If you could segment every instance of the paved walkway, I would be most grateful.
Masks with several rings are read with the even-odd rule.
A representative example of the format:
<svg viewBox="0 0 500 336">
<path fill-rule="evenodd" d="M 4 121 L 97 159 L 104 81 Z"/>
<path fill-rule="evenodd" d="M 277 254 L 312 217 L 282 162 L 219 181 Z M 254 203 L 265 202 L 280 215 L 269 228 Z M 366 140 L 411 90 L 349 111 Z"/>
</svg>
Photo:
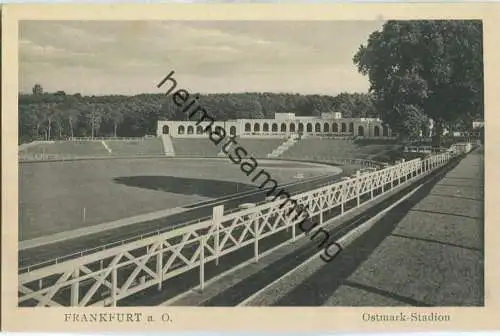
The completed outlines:
<svg viewBox="0 0 500 336">
<path fill-rule="evenodd" d="M 484 157 L 481 149 L 470 154 L 431 189 L 427 196 L 411 208 L 409 212 L 400 219 L 393 230 L 375 249 L 370 255 L 322 304 L 329 306 L 358 305 L 475 306 L 484 304 L 484 178 Z M 393 216 L 401 217 L 394 212 Z"/>
<path fill-rule="evenodd" d="M 246 300 L 245 305 L 287 306 L 484 306 L 484 154 L 480 148 L 467 156 L 441 179 L 424 185 L 415 195 L 387 213 L 370 231 L 347 247 L 336 259 L 327 264 L 314 259 L 310 263 L 302 265 L 293 275 L 286 276 L 255 296 Z M 182 305 L 195 305 L 211 299 L 208 297 L 234 285 L 244 277 L 261 270 L 264 265 L 250 264 L 234 274 L 215 280 L 217 289 L 211 294 L 210 285 L 202 295 L 193 293 L 165 304 Z"/>
<path fill-rule="evenodd" d="M 470 154 L 436 184 L 428 187 L 425 194 L 392 211 L 364 236 L 346 249 L 343 257 L 318 269 L 303 281 L 293 280 L 297 285 L 276 301 L 273 305 L 375 306 L 479 306 L 484 304 L 484 261 L 483 256 L 484 226 L 484 158 L 481 149 Z"/>
</svg>

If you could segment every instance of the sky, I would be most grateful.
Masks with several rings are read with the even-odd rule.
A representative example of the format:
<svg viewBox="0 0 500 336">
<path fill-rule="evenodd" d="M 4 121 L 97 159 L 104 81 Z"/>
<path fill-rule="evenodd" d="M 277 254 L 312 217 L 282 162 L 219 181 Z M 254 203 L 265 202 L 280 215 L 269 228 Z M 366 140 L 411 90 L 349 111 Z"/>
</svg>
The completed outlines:
<svg viewBox="0 0 500 336">
<path fill-rule="evenodd" d="M 370 34 L 383 26 L 383 21 L 157 21 L 21 21 L 19 28 L 19 91 L 30 93 L 34 84 L 41 84 L 45 92 L 64 91 L 69 94 L 78 93 L 89 95 L 157 93 L 162 91 L 155 86 L 173 69 L 178 86 L 191 92 L 214 93 L 237 92 L 280 92 L 335 95 L 341 92 L 367 92 L 369 85 L 367 78 L 359 74 L 351 59 L 361 44 L 365 44 Z"/>
</svg>

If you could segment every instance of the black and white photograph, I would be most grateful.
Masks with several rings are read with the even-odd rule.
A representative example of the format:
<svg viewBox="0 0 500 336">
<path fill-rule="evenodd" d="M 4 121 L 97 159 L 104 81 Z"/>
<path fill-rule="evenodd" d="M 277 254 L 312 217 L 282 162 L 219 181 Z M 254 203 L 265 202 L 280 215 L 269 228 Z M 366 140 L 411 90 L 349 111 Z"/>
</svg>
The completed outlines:
<svg viewBox="0 0 500 336">
<path fill-rule="evenodd" d="M 272 307 L 279 306 L 415 307 L 484 306 L 484 172 L 483 29 L 481 20 L 287 21 L 34 21 L 19 21 L 19 132 L 18 303 L 19 307 L 133 306 Z M 446 321 L 449 315 L 432 313 L 365 315 L 364 320 Z M 65 320 L 75 322 L 99 318 L 91 314 L 67 314 Z"/>
<path fill-rule="evenodd" d="M 498 324 L 498 261 L 496 213 L 495 126 L 496 79 L 500 73 L 500 45 L 495 37 L 494 6 L 464 5 L 351 5 L 164 5 L 100 5 L 8 6 L 2 11 L 2 316 L 11 331 L 103 331 L 288 330 L 296 332 L 387 330 L 464 330 L 476 326 L 486 329 Z"/>
</svg>

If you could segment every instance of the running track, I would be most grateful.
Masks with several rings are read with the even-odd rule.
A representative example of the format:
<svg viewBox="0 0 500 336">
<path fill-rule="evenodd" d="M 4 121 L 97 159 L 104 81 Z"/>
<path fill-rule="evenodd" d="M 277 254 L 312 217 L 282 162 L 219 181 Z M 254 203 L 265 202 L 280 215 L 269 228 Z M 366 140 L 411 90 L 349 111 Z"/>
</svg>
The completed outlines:
<svg viewBox="0 0 500 336">
<path fill-rule="evenodd" d="M 216 205 L 224 204 L 225 211 L 237 208 L 240 204 L 247 203 L 256 203 L 265 200 L 267 191 L 258 189 L 254 192 L 250 193 L 243 197 L 222 198 L 209 203 L 205 202 L 199 203 L 203 206 L 193 208 L 181 213 L 176 214 L 163 218 L 109 230 L 54 243 L 19 251 L 19 268 L 24 268 L 33 265 L 39 264 L 53 259 L 87 250 L 108 244 L 169 227 L 176 228 L 178 224 L 187 222 L 212 215 L 212 208 Z M 338 175 L 322 176 L 314 179 L 310 179 L 302 183 L 298 183 L 289 187 L 284 187 L 285 190 L 292 195 L 310 190 L 315 188 L 338 180 L 343 176 L 349 175 L 353 172 L 353 167 L 342 167 L 344 171 Z"/>
</svg>

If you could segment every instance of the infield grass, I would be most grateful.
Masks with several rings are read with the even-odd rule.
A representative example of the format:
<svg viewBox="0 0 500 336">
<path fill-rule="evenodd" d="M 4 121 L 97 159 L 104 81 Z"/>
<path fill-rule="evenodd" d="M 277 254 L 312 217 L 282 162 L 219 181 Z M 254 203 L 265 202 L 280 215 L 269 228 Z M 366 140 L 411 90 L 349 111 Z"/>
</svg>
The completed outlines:
<svg viewBox="0 0 500 336">
<path fill-rule="evenodd" d="M 27 163 L 19 164 L 19 241 L 61 232 L 67 231 L 160 210 L 183 206 L 203 201 L 215 199 L 240 192 L 256 189 L 258 184 L 252 184 L 251 179 L 240 170 L 238 165 L 233 164 L 227 159 L 177 159 L 158 158 L 154 159 L 125 159 Z M 265 169 L 281 184 L 297 180 L 293 178 L 299 172 L 303 173 L 304 178 L 325 174 L 339 168 L 297 163 L 264 162 L 260 167 Z"/>
</svg>

